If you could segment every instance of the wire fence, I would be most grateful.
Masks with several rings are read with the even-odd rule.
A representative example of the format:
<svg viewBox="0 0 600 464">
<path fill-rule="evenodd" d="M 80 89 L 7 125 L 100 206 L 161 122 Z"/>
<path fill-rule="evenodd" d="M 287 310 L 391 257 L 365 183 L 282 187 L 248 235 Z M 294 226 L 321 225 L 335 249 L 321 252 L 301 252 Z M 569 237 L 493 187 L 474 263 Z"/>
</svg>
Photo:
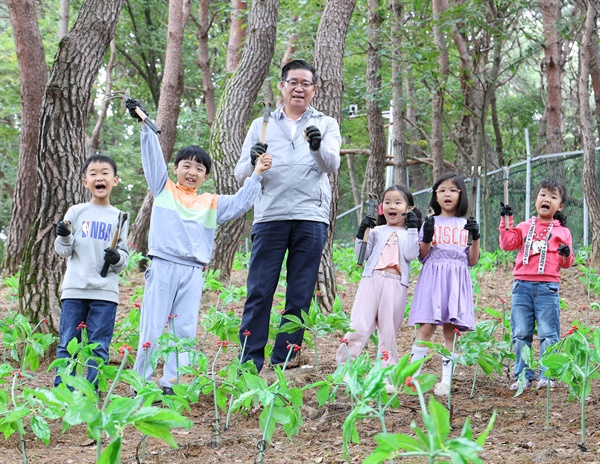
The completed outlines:
<svg viewBox="0 0 600 464">
<path fill-rule="evenodd" d="M 537 185 L 545 178 L 552 178 L 563 182 L 567 190 L 567 199 L 563 211 L 568 219 L 567 225 L 573 237 L 573 247 L 575 251 L 589 245 L 589 227 L 587 206 L 584 200 L 582 180 L 583 156 L 582 150 L 564 153 L 536 156 L 509 166 L 509 204 L 513 207 L 515 224 L 521 222 L 536 214 L 534 206 Z M 503 199 L 504 186 L 502 169 L 495 169 L 479 177 L 480 186 L 476 207 L 476 218 L 480 225 L 482 233 L 482 247 L 487 251 L 493 251 L 499 248 L 500 203 Z M 334 241 L 342 246 L 352 244 L 360 221 L 364 215 L 362 205 L 340 214 L 337 218 L 334 233 Z M 416 206 L 425 214 L 431 197 L 431 189 L 424 189 L 413 193 Z M 600 163 L 596 163 L 598 189 L 600 189 Z M 470 193 L 470 179 L 465 179 Z"/>
</svg>

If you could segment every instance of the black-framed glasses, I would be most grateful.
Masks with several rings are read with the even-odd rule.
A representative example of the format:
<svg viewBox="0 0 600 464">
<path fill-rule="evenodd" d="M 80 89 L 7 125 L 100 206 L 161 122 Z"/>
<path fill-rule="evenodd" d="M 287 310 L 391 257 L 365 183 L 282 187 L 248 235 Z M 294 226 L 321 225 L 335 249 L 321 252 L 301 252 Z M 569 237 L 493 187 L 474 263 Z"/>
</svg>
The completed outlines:
<svg viewBox="0 0 600 464">
<path fill-rule="evenodd" d="M 301 81 L 301 82 L 294 79 L 291 79 L 283 81 L 290 87 L 293 88 L 300 86 L 304 89 L 307 89 L 315 85 L 313 82 L 309 81 Z"/>
</svg>

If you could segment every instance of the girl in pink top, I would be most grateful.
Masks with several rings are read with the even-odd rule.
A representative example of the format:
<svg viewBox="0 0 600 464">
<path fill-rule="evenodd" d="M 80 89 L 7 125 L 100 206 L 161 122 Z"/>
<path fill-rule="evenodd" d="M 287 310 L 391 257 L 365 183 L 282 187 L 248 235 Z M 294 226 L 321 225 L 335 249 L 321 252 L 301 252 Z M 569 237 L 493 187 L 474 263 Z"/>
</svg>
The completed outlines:
<svg viewBox="0 0 600 464">
<path fill-rule="evenodd" d="M 560 301 L 559 292 L 560 270 L 571 267 L 575 259 L 571 252 L 572 242 L 571 234 L 566 225 L 566 217 L 562 212 L 566 198 L 566 188 L 561 182 L 551 179 L 544 179 L 538 187 L 535 204 L 537 216 L 514 226 L 512 208 L 502 204 L 499 243 L 503 250 L 519 250 L 513 272 L 515 279 L 512 288 L 512 304 L 511 319 L 513 343 L 516 356 L 514 371 L 515 382 L 510 385 L 510 390 L 519 390 L 519 375 L 527 366 L 520 354 L 524 345 L 531 347 L 535 323 L 537 321 L 541 357 L 548 346 L 558 342 L 560 338 Z M 523 388 L 528 388 L 536 378 L 534 371 L 527 368 Z M 546 387 L 549 381 L 544 375 L 545 370 L 542 365 L 537 388 Z M 505 229 L 504 216 L 509 216 L 509 229 Z M 554 387 L 554 382 L 550 379 L 550 385 Z"/>
<path fill-rule="evenodd" d="M 417 257 L 419 252 L 418 235 L 418 211 L 409 211 L 414 205 L 413 196 L 407 188 L 401 185 L 394 185 L 384 192 L 378 221 L 380 225 L 375 227 L 374 219 L 368 216 L 362 220 L 354 249 L 358 255 L 366 227 L 373 228 L 368 237 L 366 255 L 367 259 L 351 313 L 351 328 L 355 331 L 346 333 L 337 352 L 337 363 L 342 364 L 358 357 L 372 334 L 377 328 L 379 337 L 378 354 L 384 366 L 397 363 L 398 357 L 396 336 L 404 317 L 410 270 L 410 262 Z"/>
</svg>

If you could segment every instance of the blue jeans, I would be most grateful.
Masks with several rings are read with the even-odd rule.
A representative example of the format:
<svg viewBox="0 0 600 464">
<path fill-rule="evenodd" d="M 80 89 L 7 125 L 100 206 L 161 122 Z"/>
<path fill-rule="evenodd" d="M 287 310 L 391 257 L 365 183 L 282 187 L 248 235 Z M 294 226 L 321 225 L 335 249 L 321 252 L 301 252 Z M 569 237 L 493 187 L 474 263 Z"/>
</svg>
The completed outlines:
<svg viewBox="0 0 600 464">
<path fill-rule="evenodd" d="M 560 307 L 559 286 L 558 282 L 539 282 L 515 280 L 512 286 L 512 310 L 511 314 L 512 338 L 516 359 L 514 372 L 516 379 L 527 366 L 521 355 L 522 348 L 526 345 L 531 348 L 533 339 L 534 328 L 536 320 L 538 327 L 538 337 L 540 341 L 540 358 L 548 347 L 560 341 Z M 535 372 L 527 368 L 525 376 L 530 381 L 535 380 Z M 540 367 L 540 378 L 544 377 L 545 368 Z"/>
<path fill-rule="evenodd" d="M 117 304 L 113 302 L 98 300 L 72 299 L 63 299 L 62 304 L 60 322 L 60 340 L 57 349 L 57 358 L 66 358 L 70 357 L 66 347 L 74 337 L 81 342 L 81 331 L 76 328 L 83 322 L 87 327 L 88 343 L 100 343 L 93 351 L 94 355 L 108 362 L 109 348 L 114 329 Z M 91 358 L 88 362 L 88 371 L 86 377 L 88 381 L 95 383 L 97 372 L 97 363 Z M 54 386 L 60 385 L 61 381 L 58 371 L 54 381 Z"/>
<path fill-rule="evenodd" d="M 277 287 L 284 258 L 287 250 L 286 272 L 286 302 L 283 316 L 292 315 L 302 318 L 302 309 L 308 312 L 317 280 L 319 267 L 327 233 L 327 224 L 314 221 L 289 220 L 258 223 L 253 226 L 252 235 L 253 244 L 247 283 L 247 296 L 242 317 L 239 334 L 241 344 L 246 346 L 242 361 L 253 360 L 259 372 L 263 368 L 265 357 L 265 349 L 269 337 L 270 317 L 274 293 Z M 299 330 L 293 333 L 279 333 L 276 337 L 271 358 L 272 363 L 283 363 L 288 355 L 287 343 L 302 346 L 304 330 Z M 250 333 L 249 338 L 243 335 L 247 329 Z M 281 324 L 289 322 L 282 317 Z"/>
</svg>

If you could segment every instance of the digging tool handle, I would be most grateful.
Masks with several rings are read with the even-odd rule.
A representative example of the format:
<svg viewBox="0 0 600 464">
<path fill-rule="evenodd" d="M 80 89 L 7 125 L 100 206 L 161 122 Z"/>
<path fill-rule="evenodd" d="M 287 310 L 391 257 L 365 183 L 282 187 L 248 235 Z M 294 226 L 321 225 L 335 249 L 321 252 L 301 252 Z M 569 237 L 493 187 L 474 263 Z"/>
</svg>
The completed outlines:
<svg viewBox="0 0 600 464">
<path fill-rule="evenodd" d="M 117 245 L 120 232 L 122 225 L 126 219 L 126 215 L 124 218 L 122 212 L 120 212 L 119 215 L 117 228 L 113 237 L 110 247 L 111 249 L 115 249 Z M 107 276 L 110 265 L 110 263 L 105 260 L 100 275 L 104 278 Z"/>
<path fill-rule="evenodd" d="M 504 204 L 507 205 L 509 204 L 509 181 L 508 177 L 505 176 L 504 181 Z M 505 226 L 505 230 L 509 230 L 509 228 L 510 216 L 506 215 L 504 217 Z"/>
<path fill-rule="evenodd" d="M 370 229 L 368 226 L 365 230 L 363 237 L 363 241 L 360 248 L 359 253 L 357 264 L 362 265 L 365 259 L 365 256 L 367 247 L 367 243 L 370 231 Z"/>
<path fill-rule="evenodd" d="M 136 107 L 135 110 L 136 113 L 141 119 L 154 133 L 159 134 L 162 132 L 149 117 L 138 107 Z"/>
</svg>

